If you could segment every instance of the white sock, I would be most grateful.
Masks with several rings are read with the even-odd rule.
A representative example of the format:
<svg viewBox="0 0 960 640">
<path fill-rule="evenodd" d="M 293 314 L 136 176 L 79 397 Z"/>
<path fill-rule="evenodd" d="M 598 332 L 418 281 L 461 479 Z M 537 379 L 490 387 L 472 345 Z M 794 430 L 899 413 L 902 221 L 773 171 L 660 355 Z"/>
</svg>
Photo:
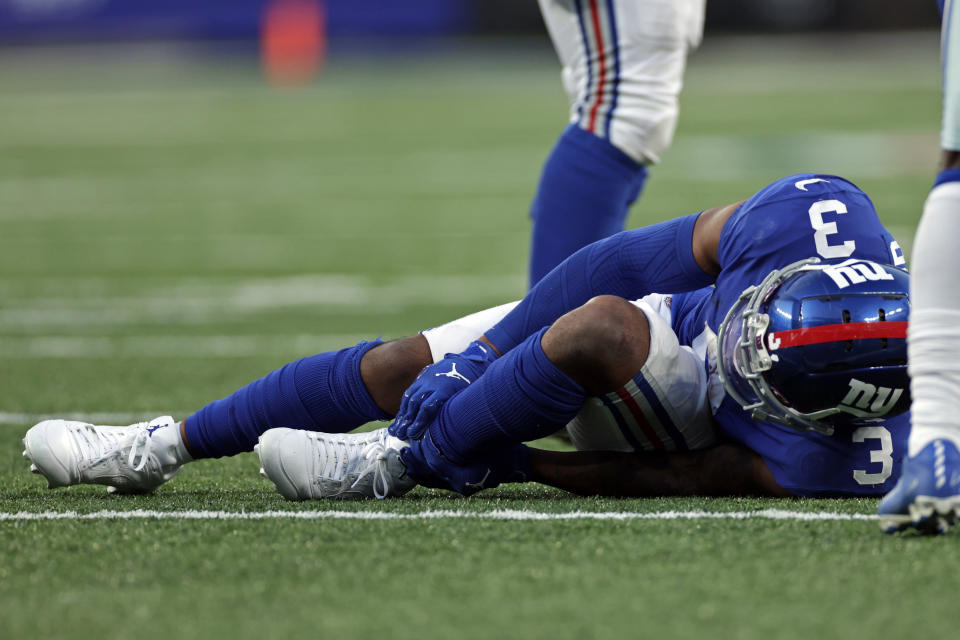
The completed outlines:
<svg viewBox="0 0 960 640">
<path fill-rule="evenodd" d="M 179 422 L 176 427 L 176 453 L 177 457 L 181 463 L 186 463 L 194 460 L 193 459 L 183 440 L 180 429 Z"/>
<path fill-rule="evenodd" d="M 960 245 L 960 182 L 948 182 L 934 188 L 927 199 L 914 244 L 911 271 L 911 314 L 908 338 L 908 351 L 912 401 L 912 427 L 909 443 L 909 455 L 913 456 L 934 438 L 946 438 L 960 445 Z"/>
<path fill-rule="evenodd" d="M 908 337 L 909 369 L 911 377 L 912 415 L 912 428 L 909 440 L 909 455 L 913 456 L 934 438 L 947 438 L 960 445 L 960 310 L 913 310 L 911 312 Z"/>
<path fill-rule="evenodd" d="M 173 421 L 171 426 L 158 429 L 153 435 L 164 448 L 166 452 L 173 455 L 177 462 L 181 464 L 192 461 L 193 459 L 186 447 L 181 434 L 180 425 L 180 421 Z"/>
</svg>

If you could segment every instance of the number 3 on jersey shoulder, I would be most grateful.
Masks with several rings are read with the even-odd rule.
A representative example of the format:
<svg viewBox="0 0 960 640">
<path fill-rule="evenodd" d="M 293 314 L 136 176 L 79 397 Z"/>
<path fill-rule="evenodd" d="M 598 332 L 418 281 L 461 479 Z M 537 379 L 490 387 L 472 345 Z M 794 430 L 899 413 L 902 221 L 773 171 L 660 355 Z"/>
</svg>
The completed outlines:
<svg viewBox="0 0 960 640">
<path fill-rule="evenodd" d="M 811 225 L 815 232 L 814 235 L 815 245 L 818 253 L 821 257 L 830 259 L 835 258 L 843 258 L 852 255 L 856 248 L 855 241 L 847 240 L 839 244 L 830 244 L 830 236 L 839 232 L 835 221 L 825 222 L 822 214 L 831 213 L 839 215 L 847 213 L 847 206 L 842 202 L 835 199 L 818 201 L 812 204 L 808 211 Z"/>
<path fill-rule="evenodd" d="M 891 476 L 893 468 L 893 444 L 892 437 L 888 429 L 882 426 L 869 426 L 856 429 L 852 435 L 852 442 L 857 443 L 862 443 L 869 439 L 878 441 L 878 448 L 870 449 L 870 463 L 882 465 L 880 470 L 872 473 L 862 469 L 853 469 L 853 478 L 859 485 L 871 485 L 882 484 Z"/>
</svg>

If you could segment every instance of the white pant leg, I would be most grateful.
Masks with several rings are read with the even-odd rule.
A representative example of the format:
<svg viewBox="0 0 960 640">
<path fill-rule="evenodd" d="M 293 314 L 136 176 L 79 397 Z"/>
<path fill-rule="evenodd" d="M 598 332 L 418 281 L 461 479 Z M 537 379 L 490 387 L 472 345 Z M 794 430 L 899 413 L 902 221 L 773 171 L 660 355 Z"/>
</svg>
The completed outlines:
<svg viewBox="0 0 960 640">
<path fill-rule="evenodd" d="M 563 68 L 562 77 L 571 105 L 571 122 L 609 141 L 639 163 L 656 163 L 672 140 L 678 113 L 678 99 L 688 52 L 698 45 L 702 36 L 705 0 L 538 0 L 543 17 Z"/>
<path fill-rule="evenodd" d="M 908 358 L 911 381 L 912 411 L 912 428 L 909 440 L 909 454 L 914 455 L 934 438 L 947 437 L 960 444 L 960 288 L 956 283 L 960 268 L 960 255 L 955 246 L 960 233 L 960 182 L 950 182 L 934 187 L 927 200 L 914 244 L 911 277 L 911 312 L 908 336 Z"/>
<path fill-rule="evenodd" d="M 472 342 L 476 340 L 497 323 L 520 302 L 516 301 L 480 311 L 452 321 L 440 326 L 420 332 L 427 340 L 431 350 L 433 363 L 443 359 L 447 353 L 458 353 L 462 351 Z"/>
<path fill-rule="evenodd" d="M 943 105 L 941 135 L 941 149 L 960 151 L 960 7 L 955 0 L 948 0 L 944 7 L 942 22 L 941 52 L 943 75 Z"/>
</svg>

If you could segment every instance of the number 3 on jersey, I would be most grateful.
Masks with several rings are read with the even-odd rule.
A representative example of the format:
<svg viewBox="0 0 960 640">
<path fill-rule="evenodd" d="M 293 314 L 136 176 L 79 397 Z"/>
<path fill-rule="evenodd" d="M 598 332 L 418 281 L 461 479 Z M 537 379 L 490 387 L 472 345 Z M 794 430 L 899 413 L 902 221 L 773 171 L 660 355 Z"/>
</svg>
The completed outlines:
<svg viewBox="0 0 960 640">
<path fill-rule="evenodd" d="M 845 204 L 837 199 L 816 201 L 808 210 L 810 220 L 814 233 L 815 245 L 818 253 L 821 257 L 829 259 L 836 258 L 843 258 L 852 255 L 856 248 L 854 240 L 847 240 L 839 244 L 830 244 L 830 236 L 838 233 L 837 222 L 825 222 L 822 214 L 831 213 L 839 215 L 847 213 L 847 208 Z"/>
<path fill-rule="evenodd" d="M 852 435 L 852 442 L 861 444 L 867 440 L 878 440 L 879 448 L 871 448 L 870 453 L 870 463 L 881 465 L 880 471 L 872 473 L 862 469 L 853 469 L 853 478 L 859 485 L 872 485 L 881 484 L 891 476 L 893 468 L 893 444 L 891 435 L 887 427 L 877 426 L 871 426 L 857 428 Z"/>
</svg>

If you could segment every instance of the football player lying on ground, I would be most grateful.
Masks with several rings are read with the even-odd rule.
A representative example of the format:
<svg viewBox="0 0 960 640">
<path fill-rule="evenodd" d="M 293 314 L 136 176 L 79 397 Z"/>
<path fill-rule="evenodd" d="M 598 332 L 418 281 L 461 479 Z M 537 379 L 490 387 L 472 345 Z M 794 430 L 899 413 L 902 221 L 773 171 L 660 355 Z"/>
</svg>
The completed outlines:
<svg viewBox="0 0 960 640">
<path fill-rule="evenodd" d="M 895 484 L 907 437 L 909 400 L 905 339 L 909 302 L 903 255 L 864 192 L 843 178 L 802 173 L 773 182 L 747 200 L 613 236 L 582 249 L 551 272 L 519 303 L 491 309 L 413 336 L 385 343 L 374 341 L 297 360 L 204 407 L 179 424 L 168 417 L 128 427 L 106 427 L 61 420 L 44 421 L 27 431 L 24 454 L 53 487 L 94 482 L 129 492 L 149 491 L 171 478 L 191 459 L 231 455 L 257 447 L 265 473 L 288 499 L 401 496 L 417 483 L 467 494 L 505 482 L 533 480 L 579 493 L 627 496 L 675 495 L 880 496 Z M 542 452 L 521 444 L 550 434 L 566 425 L 578 452 Z M 356 426 L 394 416 L 388 429 L 348 435 Z"/>
</svg>

